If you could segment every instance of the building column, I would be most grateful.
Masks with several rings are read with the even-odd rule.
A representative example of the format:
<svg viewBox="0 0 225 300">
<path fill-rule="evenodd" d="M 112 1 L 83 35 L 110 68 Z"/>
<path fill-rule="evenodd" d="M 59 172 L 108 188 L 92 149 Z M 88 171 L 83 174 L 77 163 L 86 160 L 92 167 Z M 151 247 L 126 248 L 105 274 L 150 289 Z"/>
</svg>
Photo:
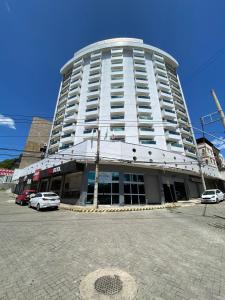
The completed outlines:
<svg viewBox="0 0 225 300">
<path fill-rule="evenodd" d="M 59 195 L 61 199 L 62 198 L 63 192 L 64 191 L 65 177 L 67 175 L 63 174 L 61 178 L 61 183 Z"/>
<path fill-rule="evenodd" d="M 119 204 L 120 206 L 124 206 L 124 184 L 123 182 L 124 178 L 124 174 L 121 172 L 119 172 Z"/>
<path fill-rule="evenodd" d="M 159 186 L 159 190 L 160 194 L 161 202 L 162 205 L 165 204 L 165 198 L 164 191 L 163 187 L 162 174 L 159 174 L 158 177 Z"/>
<path fill-rule="evenodd" d="M 80 198 L 77 202 L 77 204 L 82 205 L 86 205 L 87 194 L 88 184 L 88 170 L 86 167 L 83 173 L 82 180 L 82 181 L 80 189 Z"/>
<path fill-rule="evenodd" d="M 190 200 L 190 191 L 188 182 L 189 180 L 188 181 L 188 176 L 185 176 L 185 180 L 184 183 L 186 192 L 187 200 Z"/>
</svg>

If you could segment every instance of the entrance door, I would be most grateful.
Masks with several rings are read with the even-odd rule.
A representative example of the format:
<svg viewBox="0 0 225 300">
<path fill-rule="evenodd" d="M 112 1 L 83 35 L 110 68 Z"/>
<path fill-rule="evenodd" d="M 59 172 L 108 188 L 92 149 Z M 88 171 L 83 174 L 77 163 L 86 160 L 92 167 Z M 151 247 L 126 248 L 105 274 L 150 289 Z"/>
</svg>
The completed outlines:
<svg viewBox="0 0 225 300">
<path fill-rule="evenodd" d="M 187 200 L 187 198 L 185 186 L 183 182 L 174 182 L 175 189 L 176 195 L 177 200 Z"/>
<path fill-rule="evenodd" d="M 170 184 L 163 184 L 164 194 L 165 198 L 165 202 L 174 202 L 176 201 L 175 194 L 174 185 Z"/>
</svg>

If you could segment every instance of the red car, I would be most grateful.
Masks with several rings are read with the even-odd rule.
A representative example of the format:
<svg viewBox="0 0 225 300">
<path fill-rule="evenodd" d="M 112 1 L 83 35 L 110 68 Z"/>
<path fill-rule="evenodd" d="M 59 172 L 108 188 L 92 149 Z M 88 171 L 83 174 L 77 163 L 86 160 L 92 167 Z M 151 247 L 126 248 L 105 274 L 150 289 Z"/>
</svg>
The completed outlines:
<svg viewBox="0 0 225 300">
<path fill-rule="evenodd" d="M 31 194 L 35 194 L 36 193 L 35 190 L 25 190 L 21 193 L 23 194 L 19 194 L 16 198 L 15 201 L 16 205 L 17 203 L 21 205 L 26 204 L 28 204 L 29 199 L 30 201 L 30 196 Z"/>
</svg>

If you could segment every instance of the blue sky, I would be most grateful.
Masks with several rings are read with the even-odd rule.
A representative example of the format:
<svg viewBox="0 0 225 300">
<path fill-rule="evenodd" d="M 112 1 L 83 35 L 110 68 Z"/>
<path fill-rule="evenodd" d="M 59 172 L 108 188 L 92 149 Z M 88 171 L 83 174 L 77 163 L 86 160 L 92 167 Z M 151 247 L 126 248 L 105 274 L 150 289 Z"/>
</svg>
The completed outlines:
<svg viewBox="0 0 225 300">
<path fill-rule="evenodd" d="M 178 70 L 191 117 L 193 126 L 200 127 L 199 118 L 216 110 L 210 92 L 211 87 L 215 89 L 225 110 L 225 37 L 224 33 L 225 23 L 225 0 L 214 1 L 188 0 L 141 0 L 137 1 L 127 0 L 0 0 L 0 101 L 0 120 L 0 147 L 23 149 L 30 126 L 30 118 L 18 115 L 52 117 L 54 111 L 60 80 L 59 70 L 64 63 L 73 56 L 74 52 L 91 43 L 104 39 L 116 37 L 131 37 L 142 38 L 145 43 L 161 48 L 175 57 L 181 65 Z M 224 137 L 224 130 L 221 123 L 206 126 L 206 130 L 219 137 Z M 0 160 L 7 157 L 0 155 Z M 14 119 L 4 119 L 6 117 Z"/>
</svg>

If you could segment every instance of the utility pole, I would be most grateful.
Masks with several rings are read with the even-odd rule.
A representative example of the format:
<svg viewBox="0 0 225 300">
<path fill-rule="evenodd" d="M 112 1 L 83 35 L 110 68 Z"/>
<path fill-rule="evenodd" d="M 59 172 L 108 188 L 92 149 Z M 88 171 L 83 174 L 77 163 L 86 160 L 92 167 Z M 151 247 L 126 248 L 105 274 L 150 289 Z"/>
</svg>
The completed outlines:
<svg viewBox="0 0 225 300">
<path fill-rule="evenodd" d="M 219 114 L 221 118 L 221 121 L 225 129 L 225 116 L 222 108 L 220 104 L 219 100 L 216 95 L 215 91 L 212 89 L 211 92 L 212 95 L 214 100 Z"/>
<path fill-rule="evenodd" d="M 95 178 L 94 193 L 94 197 L 93 204 L 94 208 L 98 208 L 98 191 L 99 175 L 99 167 L 100 151 L 100 130 L 98 126 L 97 135 L 97 149 L 95 163 Z"/>
</svg>

